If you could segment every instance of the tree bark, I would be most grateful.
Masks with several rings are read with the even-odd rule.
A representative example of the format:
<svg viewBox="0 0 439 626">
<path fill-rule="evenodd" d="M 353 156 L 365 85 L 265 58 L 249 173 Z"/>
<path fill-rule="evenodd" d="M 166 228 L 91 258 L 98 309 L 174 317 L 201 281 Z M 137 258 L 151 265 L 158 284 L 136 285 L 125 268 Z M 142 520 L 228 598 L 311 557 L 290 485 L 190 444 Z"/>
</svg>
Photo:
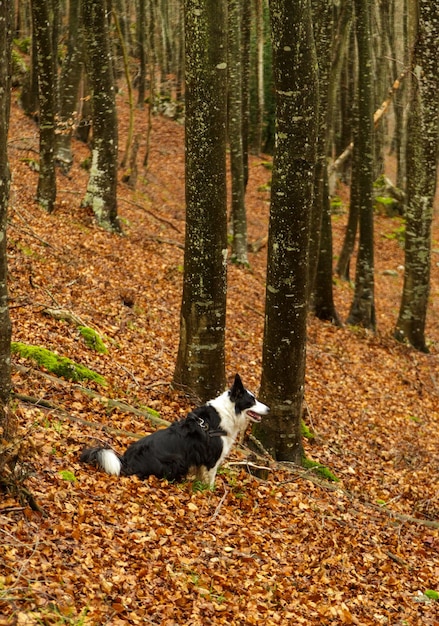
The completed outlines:
<svg viewBox="0 0 439 626">
<path fill-rule="evenodd" d="M 419 0 L 418 34 L 414 54 L 410 90 L 410 108 L 408 120 L 407 165 L 407 204 L 405 214 L 406 218 L 404 280 L 402 299 L 394 336 L 399 339 L 408 341 L 414 348 L 424 352 L 428 351 L 425 336 L 425 331 L 430 285 L 431 245 L 431 229 L 433 213 L 433 204 L 436 188 L 438 157 L 439 91 L 439 58 L 437 48 L 439 37 L 439 7 L 434 0 Z"/>
<path fill-rule="evenodd" d="M 356 139 L 358 144 L 358 171 L 359 219 L 359 248 L 357 260 L 354 297 L 347 321 L 348 324 L 361 326 L 374 330 L 376 325 L 374 291 L 374 257 L 373 224 L 373 108 L 372 58 L 371 35 L 371 8 L 369 0 L 355 0 L 355 18 L 358 52 L 359 71 L 358 86 L 358 131 Z"/>
<path fill-rule="evenodd" d="M 309 0 L 272 0 L 270 4 L 272 27 L 274 85 L 276 96 L 276 149 L 274 155 L 268 251 L 265 323 L 263 345 L 263 366 L 260 395 L 263 401 L 270 406 L 270 414 L 255 429 L 255 434 L 274 458 L 302 463 L 303 453 L 300 424 L 304 390 L 306 331 L 308 285 L 308 253 L 315 167 L 318 113 L 317 63 L 312 30 L 311 12 Z"/>
<path fill-rule="evenodd" d="M 227 258 L 226 189 L 226 159 L 227 51 L 227 13 L 225 0 L 185 0 L 186 85 L 186 227 L 183 292 L 180 319 L 180 340 L 173 384 L 189 388 L 203 401 L 211 398 L 224 390 L 226 382 L 225 371 L 226 264 Z"/>
<path fill-rule="evenodd" d="M 93 141 L 91 170 L 86 193 L 83 204 L 92 207 L 97 223 L 105 229 L 114 232 L 121 232 L 117 211 L 117 174 L 118 142 L 117 117 L 111 52 L 109 40 L 108 25 L 108 19 L 105 0 L 87 0 L 83 5 L 84 23 L 87 51 L 87 69 L 89 73 L 92 92 L 92 115 Z"/>
<path fill-rule="evenodd" d="M 39 110 L 39 128 L 40 132 L 39 151 L 39 174 L 37 192 L 37 201 L 49 213 L 53 211 L 56 197 L 56 175 L 54 155 L 56 139 L 55 134 L 56 81 L 55 62 L 53 57 L 52 34 L 49 8 L 47 0 L 32 0 L 33 34 L 36 40 L 38 76 Z"/>
<path fill-rule="evenodd" d="M 83 66 L 83 53 L 82 46 L 83 42 L 81 0 L 71 0 L 69 10 L 67 53 L 62 66 L 59 84 L 59 127 L 56 139 L 56 162 L 65 173 L 69 172 L 73 162 L 73 156 L 71 146 L 71 141 L 73 130 L 78 112 L 78 94 Z"/>
<path fill-rule="evenodd" d="M 231 202 L 231 209 L 233 233 L 232 252 L 232 262 L 243 265 L 248 265 L 247 246 L 247 226 L 245 202 L 245 183 L 243 141 L 242 110 L 242 85 L 241 28 L 242 10 L 240 6 L 241 0 L 228 0 L 228 131 L 230 146 L 231 180 L 232 195 Z"/>
<path fill-rule="evenodd" d="M 12 3 L 3 1 L 0 5 L 0 48 L 2 52 L 0 59 L 0 192 L 0 438 L 8 439 L 11 435 L 7 409 L 11 387 L 10 355 L 11 325 L 9 314 L 7 280 L 7 257 L 6 240 L 7 212 L 10 182 L 10 174 L 7 153 L 7 142 L 9 123 L 11 78 L 11 49 L 13 20 Z"/>
<path fill-rule="evenodd" d="M 319 70 L 319 129 L 317 143 L 317 162 L 315 172 L 314 197 L 311 224 L 309 271 L 310 306 L 314 313 L 319 319 L 330 320 L 335 323 L 340 323 L 335 307 L 333 295 L 333 265 L 332 230 L 330 208 L 328 176 L 328 161 L 330 141 L 330 128 L 332 113 L 330 91 L 331 62 L 334 37 L 334 28 L 333 7 L 329 2 L 324 8 L 317 0 L 312 3 L 314 20 L 313 21 Z"/>
</svg>

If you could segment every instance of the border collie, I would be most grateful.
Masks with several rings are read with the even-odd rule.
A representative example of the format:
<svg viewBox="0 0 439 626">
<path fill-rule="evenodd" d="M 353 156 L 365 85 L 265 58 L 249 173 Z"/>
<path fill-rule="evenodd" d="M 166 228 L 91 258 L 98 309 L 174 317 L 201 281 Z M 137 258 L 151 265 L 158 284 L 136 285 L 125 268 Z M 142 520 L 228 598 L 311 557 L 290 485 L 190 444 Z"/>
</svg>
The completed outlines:
<svg viewBox="0 0 439 626">
<path fill-rule="evenodd" d="M 141 479 L 153 475 L 173 481 L 182 481 L 189 472 L 195 472 L 197 479 L 213 488 L 218 467 L 228 454 L 239 433 L 244 431 L 250 421 L 259 422 L 262 416 L 269 412 L 269 407 L 259 402 L 251 392 L 244 388 L 240 377 L 237 373 L 232 387 L 221 395 L 189 413 L 186 417 L 166 428 L 144 437 L 130 445 L 122 456 L 109 448 L 98 447 L 84 449 L 80 457 L 81 462 L 92 464 L 102 469 L 108 474 L 125 476 L 136 475 Z"/>
</svg>

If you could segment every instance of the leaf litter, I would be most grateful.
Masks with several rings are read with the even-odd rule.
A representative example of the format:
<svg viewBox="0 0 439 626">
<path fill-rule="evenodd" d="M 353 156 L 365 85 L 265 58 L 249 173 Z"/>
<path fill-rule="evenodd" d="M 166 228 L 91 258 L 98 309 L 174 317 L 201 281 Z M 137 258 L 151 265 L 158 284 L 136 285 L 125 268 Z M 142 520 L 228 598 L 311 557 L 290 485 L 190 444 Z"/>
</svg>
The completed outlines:
<svg viewBox="0 0 439 626">
<path fill-rule="evenodd" d="M 190 481 L 171 485 L 164 481 L 111 477 L 77 463 L 80 450 L 96 438 L 122 450 L 132 440 L 126 433 L 142 435 L 156 427 L 142 415 L 105 401 L 97 384 L 87 383 L 94 396 L 14 355 L 13 391 L 46 402 L 45 407 L 14 400 L 19 434 L 27 459 L 19 468 L 41 511 L 35 511 L 13 493 L 5 494 L 0 504 L 0 624 L 155 625 L 347 624 L 438 625 L 439 553 L 439 365 L 439 231 L 436 217 L 434 230 L 431 297 L 427 333 L 432 351 L 424 356 L 391 339 L 402 286 L 403 251 L 395 239 L 387 236 L 401 226 L 399 219 L 375 216 L 377 335 L 355 328 L 338 328 L 311 318 L 308 327 L 305 422 L 316 437 L 305 441 L 307 456 L 329 468 L 341 481 L 332 484 L 318 478 L 313 472 L 272 463 L 267 480 L 257 479 L 235 462 L 246 460 L 245 450 L 238 446 L 217 478 L 216 491 L 198 490 Z M 43 347 L 89 368 L 108 380 L 105 396 L 140 409 L 150 409 L 169 422 L 185 415 L 195 400 L 170 388 L 178 344 L 184 233 L 184 146 L 182 126 L 164 118 L 154 117 L 149 169 L 139 177 L 136 192 L 119 183 L 119 211 L 125 236 L 118 237 L 97 229 L 89 212 L 80 206 L 88 175 L 80 165 L 89 151 L 75 141 L 75 163 L 68 177 L 59 175 L 56 210 L 49 216 L 34 204 L 37 176 L 25 161 L 37 147 L 37 130 L 12 103 L 10 159 L 13 176 L 9 222 L 9 267 L 13 340 Z M 248 387 L 257 391 L 261 368 L 266 247 L 250 254 L 250 269 L 229 265 L 227 359 L 229 379 L 238 370 Z M 250 241 L 262 240 L 268 229 L 267 158 L 252 157 L 247 205 Z M 104 339 L 107 354 L 88 348 L 75 325 L 43 314 L 48 307 L 70 311 Z M 336 307 L 345 319 L 353 294 L 351 284 L 334 281 Z M 347 214 L 333 217 L 335 253 L 340 249 Z M 128 113 L 122 95 L 119 102 L 122 138 Z M 136 110 L 136 127 L 144 131 L 146 115 Z M 338 190 L 346 207 L 346 192 Z"/>
</svg>

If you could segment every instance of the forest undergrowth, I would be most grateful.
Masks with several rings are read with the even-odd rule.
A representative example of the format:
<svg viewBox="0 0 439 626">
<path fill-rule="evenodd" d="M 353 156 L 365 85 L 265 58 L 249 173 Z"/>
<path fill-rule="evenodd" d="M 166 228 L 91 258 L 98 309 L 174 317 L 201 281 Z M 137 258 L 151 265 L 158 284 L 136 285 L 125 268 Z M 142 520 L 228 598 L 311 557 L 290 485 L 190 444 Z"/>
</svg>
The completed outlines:
<svg viewBox="0 0 439 626">
<path fill-rule="evenodd" d="M 172 421 L 186 414 L 196 400 L 170 387 L 177 352 L 184 243 L 184 130 L 177 122 L 154 116 L 149 169 L 139 173 L 136 191 L 119 183 L 119 210 L 124 236 L 112 235 L 95 227 L 91 213 L 80 206 L 87 182 L 88 147 L 75 142 L 75 163 L 68 177 L 59 173 L 56 209 L 50 216 L 35 204 L 38 134 L 33 122 L 23 116 L 14 97 L 9 142 L 12 176 L 9 225 L 10 299 L 14 342 L 42 347 L 100 374 L 99 380 L 67 380 L 17 352 L 13 356 L 13 405 L 18 424 L 18 444 L 28 460 L 19 467 L 31 500 L 12 492 L 1 497 L 0 508 L 0 624 L 152 625 L 277 624 L 439 625 L 439 223 L 437 213 L 434 226 L 431 295 L 427 333 L 431 354 L 421 354 L 391 338 L 402 289 L 404 255 L 401 244 L 402 218 L 375 215 L 377 334 L 350 327 L 340 328 L 309 318 L 305 423 L 315 437 L 305 440 L 307 457 L 329 468 L 339 480 L 328 483 L 313 472 L 257 459 L 269 469 L 264 480 L 246 472 L 246 450 L 238 446 L 218 475 L 214 492 L 199 489 L 190 481 L 174 485 L 155 479 L 115 478 L 78 463 L 79 451 L 96 438 L 122 450 L 133 438 L 157 428 L 146 416 Z M 265 284 L 266 246 L 249 253 L 250 269 L 228 264 L 227 369 L 229 381 L 239 371 L 247 387 L 256 391 L 260 377 Z M 261 242 L 267 233 L 269 202 L 267 156 L 252 156 L 247 204 L 250 243 Z M 340 317 L 346 318 L 353 295 L 353 285 L 334 279 L 335 300 Z M 342 210 L 333 216 L 335 255 L 340 251 L 347 214 L 347 192 L 341 187 Z M 124 93 L 119 96 L 121 147 L 129 124 Z M 146 131 L 146 113 L 136 110 L 136 129 Z M 104 344 L 95 344 L 81 328 L 93 329 Z"/>
</svg>

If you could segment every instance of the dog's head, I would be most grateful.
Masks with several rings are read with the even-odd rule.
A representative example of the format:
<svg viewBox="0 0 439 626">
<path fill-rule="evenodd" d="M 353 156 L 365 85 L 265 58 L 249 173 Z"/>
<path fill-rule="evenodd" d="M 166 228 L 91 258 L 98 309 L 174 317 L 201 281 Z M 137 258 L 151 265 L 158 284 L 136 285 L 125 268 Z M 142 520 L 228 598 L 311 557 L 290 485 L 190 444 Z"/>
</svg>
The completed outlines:
<svg viewBox="0 0 439 626">
<path fill-rule="evenodd" d="M 230 401 L 234 403 L 236 415 L 243 414 L 250 420 L 254 422 L 260 422 L 263 415 L 266 415 L 269 411 L 269 407 L 258 401 L 254 395 L 244 387 L 239 374 L 236 374 L 234 382 L 229 392 Z"/>
</svg>

